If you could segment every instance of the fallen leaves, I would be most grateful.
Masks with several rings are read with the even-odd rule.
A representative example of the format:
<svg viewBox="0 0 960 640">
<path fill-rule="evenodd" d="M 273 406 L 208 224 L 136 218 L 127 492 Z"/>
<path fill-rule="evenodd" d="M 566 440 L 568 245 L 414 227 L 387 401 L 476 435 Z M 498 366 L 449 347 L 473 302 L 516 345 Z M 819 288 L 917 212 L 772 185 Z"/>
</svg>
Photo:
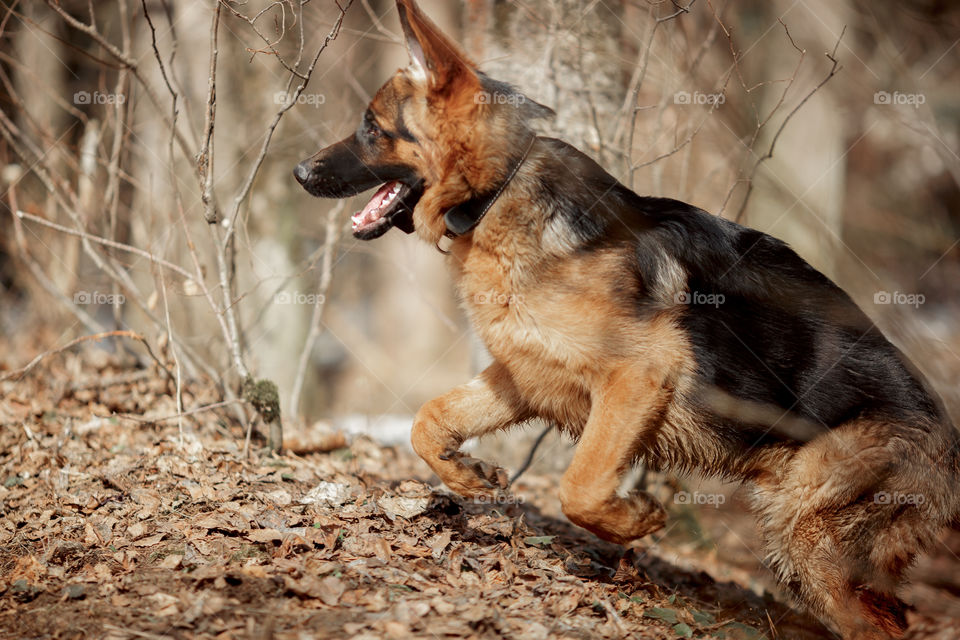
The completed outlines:
<svg viewBox="0 0 960 640">
<path fill-rule="evenodd" d="M 526 495 L 523 504 L 475 504 L 424 482 L 426 468 L 411 454 L 359 438 L 349 443 L 328 433 L 314 443 L 299 442 L 305 455 L 242 456 L 242 429 L 210 411 L 189 418 L 182 448 L 174 420 L 157 425 L 105 418 L 106 404 L 131 415 L 171 415 L 176 412 L 162 382 L 143 376 L 108 391 L 84 384 L 83 398 L 39 390 L 4 408 L 24 423 L 0 432 L 0 628 L 17 637 L 74 637 L 299 638 L 302 632 L 351 640 L 423 637 L 464 638 L 624 638 L 748 637 L 749 629 L 763 637 L 761 607 L 739 609 L 737 623 L 717 627 L 719 589 L 709 578 L 690 579 L 673 566 L 662 567 L 656 585 L 631 562 L 620 563 L 622 551 L 540 511 L 537 494 Z M 213 389 L 185 389 L 189 404 L 217 402 Z M 671 601 L 671 585 L 685 583 L 688 599 Z M 70 365 L 74 378 L 86 370 L 79 360 Z M 730 587 L 735 602 L 749 599 L 736 587 Z M 553 484 L 546 480 L 535 484 L 550 492 Z M 646 555 L 646 570 L 659 561 Z M 694 605 L 698 588 L 706 594 Z"/>
<path fill-rule="evenodd" d="M 299 596 L 318 599 L 328 606 L 332 607 L 336 606 L 347 587 L 344 581 L 331 575 L 321 579 L 314 576 L 305 576 L 298 580 L 287 577 L 285 581 L 288 590 Z"/>
</svg>

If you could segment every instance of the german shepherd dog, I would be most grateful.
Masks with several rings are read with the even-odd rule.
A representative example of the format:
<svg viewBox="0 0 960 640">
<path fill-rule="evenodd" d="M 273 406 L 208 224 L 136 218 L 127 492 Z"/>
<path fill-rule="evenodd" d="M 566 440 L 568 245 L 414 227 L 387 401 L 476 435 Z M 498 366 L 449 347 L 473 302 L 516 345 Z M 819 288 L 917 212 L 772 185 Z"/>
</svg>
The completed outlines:
<svg viewBox="0 0 960 640">
<path fill-rule="evenodd" d="M 423 405 L 412 426 L 412 446 L 447 486 L 465 497 L 485 496 L 504 488 L 502 470 L 460 453 L 462 442 L 538 417 L 552 421 L 579 442 L 574 457 L 558 484 L 564 514 L 574 523 L 611 542 L 626 544 L 659 530 L 665 524 L 665 509 L 647 492 L 617 493 L 623 476 L 638 459 L 657 469 L 691 471 L 738 480 L 747 485 L 772 564 L 783 587 L 847 639 L 876 640 L 903 636 L 906 606 L 894 593 L 914 559 L 957 516 L 958 436 L 937 398 L 901 352 L 882 335 L 848 295 L 779 240 L 675 200 L 637 195 L 568 143 L 534 134 L 530 122 L 553 114 L 511 86 L 487 77 L 409 0 L 396 1 L 412 61 L 377 92 L 355 133 L 298 164 L 294 176 L 312 196 L 343 198 L 380 186 L 371 200 L 353 219 L 353 235 L 368 241 L 396 227 L 433 244 L 450 237 L 448 259 L 467 315 L 495 361 L 473 380 Z"/>
</svg>

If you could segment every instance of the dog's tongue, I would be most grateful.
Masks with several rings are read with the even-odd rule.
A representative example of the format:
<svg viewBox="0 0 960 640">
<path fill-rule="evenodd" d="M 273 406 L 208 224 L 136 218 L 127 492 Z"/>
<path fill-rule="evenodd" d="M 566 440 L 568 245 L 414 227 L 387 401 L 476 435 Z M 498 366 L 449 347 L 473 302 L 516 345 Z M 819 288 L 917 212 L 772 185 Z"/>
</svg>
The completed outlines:
<svg viewBox="0 0 960 640">
<path fill-rule="evenodd" d="M 363 209 L 352 217 L 354 229 L 357 229 L 374 222 L 379 219 L 388 208 L 398 193 L 401 185 L 395 181 L 387 183 L 381 187 Z"/>
</svg>

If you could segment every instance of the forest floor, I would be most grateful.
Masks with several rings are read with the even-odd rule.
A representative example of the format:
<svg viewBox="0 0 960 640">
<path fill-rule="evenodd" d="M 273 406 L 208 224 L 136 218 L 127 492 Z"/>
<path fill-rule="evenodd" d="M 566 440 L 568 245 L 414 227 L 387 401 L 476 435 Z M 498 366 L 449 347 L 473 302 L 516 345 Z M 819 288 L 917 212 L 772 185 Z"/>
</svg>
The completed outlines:
<svg viewBox="0 0 960 640">
<path fill-rule="evenodd" d="M 413 453 L 359 437 L 348 443 L 334 435 L 293 444 L 300 454 L 262 455 L 257 438 L 244 456 L 244 433 L 226 410 L 197 413 L 179 425 L 167 381 L 151 372 L 125 370 L 103 351 L 86 348 L 50 357 L 25 376 L 0 382 L 0 638 L 338 638 L 358 640 L 396 638 L 548 639 L 643 638 L 811 639 L 832 637 L 826 629 L 763 588 L 765 571 L 754 558 L 740 567 L 724 563 L 721 552 L 686 535 L 665 535 L 629 555 L 566 522 L 558 513 L 554 476 L 522 475 L 508 504 L 477 504 L 448 494 Z M 909 638 L 960 638 L 960 620 L 955 619 L 960 545 L 952 538 L 927 566 L 934 579 L 917 585 Z M 183 396 L 187 408 L 217 402 L 213 390 L 188 387 Z M 698 510 L 672 513 L 681 526 Z M 0 342 L 0 377 L 4 372 L 4 345 Z"/>
</svg>

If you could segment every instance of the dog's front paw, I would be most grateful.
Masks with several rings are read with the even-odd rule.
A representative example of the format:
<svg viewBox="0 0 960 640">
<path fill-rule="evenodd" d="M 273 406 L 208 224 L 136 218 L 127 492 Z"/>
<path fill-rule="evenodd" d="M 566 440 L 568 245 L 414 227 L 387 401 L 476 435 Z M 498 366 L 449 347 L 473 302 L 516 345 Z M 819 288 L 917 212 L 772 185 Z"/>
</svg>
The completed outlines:
<svg viewBox="0 0 960 640">
<path fill-rule="evenodd" d="M 445 463 L 442 468 L 443 472 L 438 474 L 443 482 L 453 491 L 462 496 L 470 498 L 489 497 L 495 496 L 508 487 L 508 477 L 504 469 L 482 460 L 465 455 L 459 452 L 447 452 L 441 458 Z"/>
<path fill-rule="evenodd" d="M 624 497 L 615 496 L 601 497 L 586 490 L 579 490 L 569 487 L 561 488 L 561 502 L 564 513 L 574 523 L 592 532 L 602 539 L 619 544 L 625 545 L 659 530 L 665 525 L 667 514 L 662 505 L 648 493 L 641 491 L 635 491 Z"/>
<path fill-rule="evenodd" d="M 632 517 L 632 525 L 627 535 L 631 540 L 636 540 L 660 530 L 664 527 L 667 519 L 667 513 L 661 503 L 645 492 L 639 491 L 633 491 L 624 499 L 630 506 L 629 510 Z"/>
</svg>

